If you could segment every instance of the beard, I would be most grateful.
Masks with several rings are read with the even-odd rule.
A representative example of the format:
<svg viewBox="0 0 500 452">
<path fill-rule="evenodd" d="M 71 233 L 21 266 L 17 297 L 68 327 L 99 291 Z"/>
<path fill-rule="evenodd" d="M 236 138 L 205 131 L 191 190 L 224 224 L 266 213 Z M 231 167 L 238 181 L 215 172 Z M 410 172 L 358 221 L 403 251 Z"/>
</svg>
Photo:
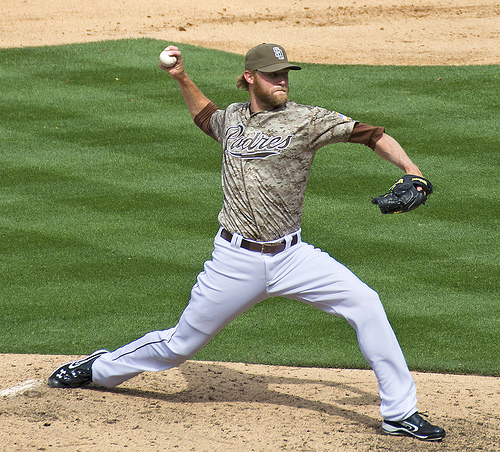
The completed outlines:
<svg viewBox="0 0 500 452">
<path fill-rule="evenodd" d="M 254 93 L 257 99 L 261 102 L 273 108 L 277 108 L 281 107 L 287 103 L 288 99 L 288 87 L 283 87 L 273 91 L 267 90 L 263 87 L 259 79 L 256 77 L 254 80 Z"/>
</svg>

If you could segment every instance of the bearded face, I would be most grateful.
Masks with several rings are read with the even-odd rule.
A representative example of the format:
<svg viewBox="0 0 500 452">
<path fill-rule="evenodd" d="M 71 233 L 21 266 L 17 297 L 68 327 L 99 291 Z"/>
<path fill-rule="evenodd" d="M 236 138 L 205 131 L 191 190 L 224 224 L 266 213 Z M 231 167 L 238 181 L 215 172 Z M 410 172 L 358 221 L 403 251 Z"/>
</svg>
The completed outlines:
<svg viewBox="0 0 500 452">
<path fill-rule="evenodd" d="M 288 71 L 281 71 L 274 73 L 257 73 L 253 79 L 253 93 L 260 104 L 266 106 L 270 109 L 278 108 L 286 104 L 288 97 L 289 88 L 288 83 Z"/>
</svg>

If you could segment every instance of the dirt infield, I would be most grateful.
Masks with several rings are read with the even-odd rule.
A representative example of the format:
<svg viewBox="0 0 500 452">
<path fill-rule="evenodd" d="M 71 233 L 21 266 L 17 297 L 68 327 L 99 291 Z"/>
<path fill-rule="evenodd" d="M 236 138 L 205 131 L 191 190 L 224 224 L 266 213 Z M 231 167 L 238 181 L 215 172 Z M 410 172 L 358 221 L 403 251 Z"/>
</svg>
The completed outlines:
<svg viewBox="0 0 500 452">
<path fill-rule="evenodd" d="M 381 433 L 376 380 L 372 372 L 360 370 L 317 369 L 189 361 L 176 370 L 140 376 L 115 389 L 57 390 L 47 387 L 46 379 L 52 368 L 71 357 L 27 355 L 0 355 L 0 451 L 44 450 L 99 451 L 129 450 L 134 451 L 354 451 L 395 450 L 497 451 L 499 447 L 500 388 L 498 378 L 414 373 L 418 388 L 420 409 L 434 422 L 446 428 L 448 435 L 442 443 L 422 443 L 412 439 L 386 436 Z M 37 46 L 136 37 L 148 37 L 209 47 L 242 54 L 250 47 L 263 41 L 283 43 L 293 61 L 346 64 L 428 65 L 500 64 L 500 6 L 498 0 L 411 1 L 367 0 L 361 1 L 295 0 L 274 5 L 262 0 L 251 2 L 192 0 L 161 2 L 153 0 L 2 0 L 0 7 L 0 47 Z"/>
<path fill-rule="evenodd" d="M 36 46 L 115 39 L 126 37 L 145 37 L 209 47 L 242 54 L 252 46 L 263 41 L 281 43 L 286 46 L 290 60 L 305 62 L 350 64 L 431 65 L 496 64 L 500 63 L 500 6 L 498 0 L 453 0 L 421 1 L 365 0 L 361 1 L 295 0 L 272 5 L 267 0 L 255 0 L 251 2 L 204 0 L 172 0 L 168 2 L 153 0 L 40 0 L 34 1 L 2 0 L 0 7 L 0 47 Z"/>
<path fill-rule="evenodd" d="M 45 381 L 55 364 L 74 357 L 19 355 L 0 355 L 1 376 L 0 409 L 0 450 L 13 451 L 40 450 L 103 451 L 126 450 L 177 451 L 368 451 L 379 450 L 406 451 L 423 450 L 470 451 L 474 450 L 497 451 L 500 443 L 499 424 L 500 404 L 498 378 L 414 373 L 420 395 L 420 405 L 433 421 L 446 427 L 449 436 L 440 444 L 423 443 L 410 438 L 390 437 L 381 432 L 376 379 L 371 371 L 283 367 L 245 364 L 189 361 L 179 368 L 167 372 L 144 374 L 115 389 L 102 388 L 69 390 L 49 388 Z"/>
</svg>

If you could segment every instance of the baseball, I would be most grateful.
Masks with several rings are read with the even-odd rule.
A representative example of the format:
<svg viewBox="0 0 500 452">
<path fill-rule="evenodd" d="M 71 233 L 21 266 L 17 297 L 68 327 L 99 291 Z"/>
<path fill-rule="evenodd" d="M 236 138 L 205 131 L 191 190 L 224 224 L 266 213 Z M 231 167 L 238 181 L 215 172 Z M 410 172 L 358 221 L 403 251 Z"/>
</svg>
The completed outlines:
<svg viewBox="0 0 500 452">
<path fill-rule="evenodd" d="M 169 51 L 165 49 L 160 53 L 159 57 L 161 64 L 165 67 L 170 67 L 174 66 L 177 61 L 177 59 L 175 56 L 171 56 L 169 55 Z"/>
</svg>

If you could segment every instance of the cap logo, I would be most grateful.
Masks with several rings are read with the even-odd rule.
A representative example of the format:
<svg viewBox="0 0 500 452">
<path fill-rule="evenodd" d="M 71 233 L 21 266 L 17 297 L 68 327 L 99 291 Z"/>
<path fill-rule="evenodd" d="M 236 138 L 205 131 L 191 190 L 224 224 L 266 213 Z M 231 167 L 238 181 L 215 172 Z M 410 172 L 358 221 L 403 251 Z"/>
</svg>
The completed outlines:
<svg viewBox="0 0 500 452">
<path fill-rule="evenodd" d="M 280 60 L 284 60 L 285 58 L 284 54 L 281 48 L 279 47 L 273 47 L 273 50 L 276 58 Z"/>
</svg>

